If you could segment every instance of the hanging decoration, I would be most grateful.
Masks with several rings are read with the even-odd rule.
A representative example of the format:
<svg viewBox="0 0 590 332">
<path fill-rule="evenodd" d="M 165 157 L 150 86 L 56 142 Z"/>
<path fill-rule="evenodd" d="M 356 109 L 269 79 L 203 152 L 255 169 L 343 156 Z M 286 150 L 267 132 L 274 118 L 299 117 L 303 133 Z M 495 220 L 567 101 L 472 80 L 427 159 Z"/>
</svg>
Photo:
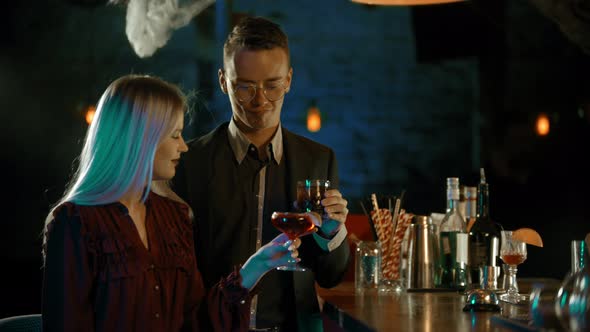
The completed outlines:
<svg viewBox="0 0 590 332">
<path fill-rule="evenodd" d="M 370 5 L 379 5 L 402 6 L 426 5 L 438 4 L 457 2 L 464 0 L 350 0 L 353 2 Z"/>
<path fill-rule="evenodd" d="M 178 3 L 182 0 L 130 0 L 124 2 L 127 6 L 126 21 L 126 34 L 129 41 L 135 52 L 139 57 L 144 58 L 152 56 L 156 50 L 164 46 L 170 38 L 173 31 L 187 25 L 193 18 L 210 5 L 216 0 L 190 0 L 182 1 L 182 6 Z M 124 3 L 121 1 L 112 1 L 112 3 Z"/>
</svg>

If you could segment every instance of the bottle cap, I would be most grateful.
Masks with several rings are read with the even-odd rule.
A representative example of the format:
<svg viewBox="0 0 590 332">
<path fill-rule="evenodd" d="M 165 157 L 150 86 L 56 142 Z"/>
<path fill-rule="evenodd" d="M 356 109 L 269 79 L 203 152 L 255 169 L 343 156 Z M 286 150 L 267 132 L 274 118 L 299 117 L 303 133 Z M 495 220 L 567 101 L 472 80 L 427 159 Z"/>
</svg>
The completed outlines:
<svg viewBox="0 0 590 332">
<path fill-rule="evenodd" d="M 459 178 L 457 177 L 448 177 L 447 180 L 447 186 L 459 186 Z"/>
<path fill-rule="evenodd" d="M 459 180 L 459 178 L 455 177 L 451 177 L 447 178 L 447 199 L 458 200 L 460 199 Z"/>
<path fill-rule="evenodd" d="M 484 168 L 480 168 L 480 183 L 482 184 L 486 183 L 485 171 Z"/>
</svg>

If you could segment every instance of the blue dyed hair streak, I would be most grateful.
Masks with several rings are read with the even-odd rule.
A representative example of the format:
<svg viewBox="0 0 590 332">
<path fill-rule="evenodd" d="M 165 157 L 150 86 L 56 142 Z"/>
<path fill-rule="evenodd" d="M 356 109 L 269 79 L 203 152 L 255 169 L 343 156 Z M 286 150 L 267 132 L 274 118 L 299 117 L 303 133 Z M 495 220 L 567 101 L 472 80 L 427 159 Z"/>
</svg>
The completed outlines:
<svg viewBox="0 0 590 332">
<path fill-rule="evenodd" d="M 127 193 L 141 193 L 143 201 L 147 198 L 152 177 L 155 152 L 161 139 L 172 132 L 176 116 L 182 116 L 187 109 L 186 98 L 179 88 L 158 78 L 138 75 L 126 75 L 112 82 L 100 98 L 94 118 L 87 132 L 78 167 L 63 198 L 55 206 L 67 201 L 82 205 L 98 205 L 116 202 Z M 52 213 L 49 214 L 48 221 L 52 220 Z"/>
</svg>

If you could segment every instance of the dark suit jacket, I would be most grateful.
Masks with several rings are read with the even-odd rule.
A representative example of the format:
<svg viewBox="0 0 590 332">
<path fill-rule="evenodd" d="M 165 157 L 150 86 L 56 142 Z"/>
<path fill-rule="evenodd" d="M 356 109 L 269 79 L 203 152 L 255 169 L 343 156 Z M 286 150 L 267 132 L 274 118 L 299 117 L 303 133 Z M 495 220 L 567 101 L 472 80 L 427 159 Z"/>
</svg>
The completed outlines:
<svg viewBox="0 0 590 332">
<path fill-rule="evenodd" d="M 227 122 L 210 133 L 189 143 L 189 151 L 184 154 L 173 182 L 173 189 L 190 204 L 195 214 L 195 246 L 198 265 L 207 288 L 219 281 L 221 277 L 230 273 L 235 265 L 243 264 L 254 251 L 254 241 L 248 239 L 248 248 L 244 248 L 244 237 L 253 237 L 248 234 L 239 234 L 223 226 L 224 212 L 228 209 L 245 209 L 244 198 L 238 193 L 232 195 L 231 190 L 240 186 L 228 180 L 238 166 L 229 144 L 227 130 Z M 346 240 L 336 249 L 330 252 L 323 251 L 311 236 L 301 237 L 302 243 L 299 252 L 303 262 L 313 271 L 293 272 L 296 310 L 300 331 L 321 331 L 322 324 L 315 289 L 314 282 L 325 288 L 334 287 L 340 282 L 345 272 L 349 259 L 349 248 Z M 282 128 L 283 133 L 284 159 L 287 169 L 287 197 L 290 207 L 296 199 L 296 180 L 310 178 L 327 178 L 337 187 L 338 183 L 337 164 L 334 153 L 331 149 Z M 231 243 L 243 243 L 237 246 Z M 223 189 L 219 186 L 230 186 Z"/>
</svg>

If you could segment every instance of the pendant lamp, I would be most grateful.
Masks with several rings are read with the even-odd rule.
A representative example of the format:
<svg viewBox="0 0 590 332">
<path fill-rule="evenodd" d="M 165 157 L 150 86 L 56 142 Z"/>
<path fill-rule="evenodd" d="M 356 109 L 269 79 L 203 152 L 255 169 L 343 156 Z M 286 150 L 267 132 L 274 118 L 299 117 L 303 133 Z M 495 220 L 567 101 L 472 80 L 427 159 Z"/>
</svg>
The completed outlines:
<svg viewBox="0 0 590 332">
<path fill-rule="evenodd" d="M 425 5 L 439 4 L 457 2 L 464 0 L 350 0 L 353 2 L 370 5 L 379 5 L 404 6 Z"/>
</svg>

